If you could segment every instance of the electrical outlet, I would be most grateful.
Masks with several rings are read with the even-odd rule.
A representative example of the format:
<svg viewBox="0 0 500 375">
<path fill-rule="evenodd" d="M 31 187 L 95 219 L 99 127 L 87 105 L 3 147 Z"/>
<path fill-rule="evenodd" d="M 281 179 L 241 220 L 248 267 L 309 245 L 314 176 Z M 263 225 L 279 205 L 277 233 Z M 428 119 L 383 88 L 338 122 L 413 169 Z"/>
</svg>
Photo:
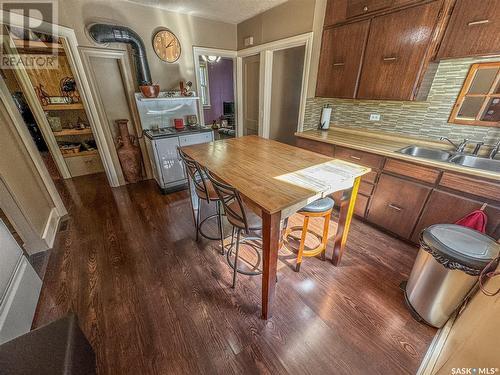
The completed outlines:
<svg viewBox="0 0 500 375">
<path fill-rule="evenodd" d="M 376 114 L 376 113 L 374 114 L 370 114 L 369 119 L 371 121 L 380 121 L 380 114 Z"/>
</svg>

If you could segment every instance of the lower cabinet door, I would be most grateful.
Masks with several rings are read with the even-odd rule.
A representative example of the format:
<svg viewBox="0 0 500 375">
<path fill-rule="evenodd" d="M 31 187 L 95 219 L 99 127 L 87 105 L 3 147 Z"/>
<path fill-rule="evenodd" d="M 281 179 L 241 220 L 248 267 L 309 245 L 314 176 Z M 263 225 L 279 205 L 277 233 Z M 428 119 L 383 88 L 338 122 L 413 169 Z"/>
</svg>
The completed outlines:
<svg viewBox="0 0 500 375">
<path fill-rule="evenodd" d="M 409 239 L 430 192 L 432 189 L 424 185 L 385 174 L 382 174 L 377 185 L 376 189 L 371 201 L 367 219 L 371 222 L 392 232 L 404 238 Z"/>
<path fill-rule="evenodd" d="M 355 205 L 354 210 L 354 214 L 360 217 L 364 218 L 366 211 L 367 206 L 370 198 L 369 197 L 362 194 L 358 194 L 357 196 Z"/>
<path fill-rule="evenodd" d="M 434 190 L 431 195 L 421 216 L 411 238 L 413 242 L 418 243 L 421 232 L 426 228 L 435 224 L 443 224 L 454 223 L 466 215 L 481 208 L 484 202 L 477 200 L 468 198 L 447 192 L 438 190 Z M 491 205 L 487 205 L 484 210 L 488 218 L 486 232 L 490 236 L 495 239 L 500 238 L 500 208 Z"/>
</svg>

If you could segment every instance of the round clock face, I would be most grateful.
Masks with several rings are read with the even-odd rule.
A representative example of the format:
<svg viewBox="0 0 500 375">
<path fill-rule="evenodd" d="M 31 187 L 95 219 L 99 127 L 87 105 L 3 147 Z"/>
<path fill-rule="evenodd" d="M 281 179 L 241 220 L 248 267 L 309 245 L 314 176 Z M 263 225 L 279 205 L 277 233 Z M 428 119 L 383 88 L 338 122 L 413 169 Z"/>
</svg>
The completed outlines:
<svg viewBox="0 0 500 375">
<path fill-rule="evenodd" d="M 171 32 L 167 30 L 163 30 L 156 33 L 153 38 L 153 47 L 155 52 L 160 59 L 164 61 L 172 63 L 178 60 L 180 56 L 181 52 L 181 46 L 179 41 L 177 37 Z"/>
</svg>

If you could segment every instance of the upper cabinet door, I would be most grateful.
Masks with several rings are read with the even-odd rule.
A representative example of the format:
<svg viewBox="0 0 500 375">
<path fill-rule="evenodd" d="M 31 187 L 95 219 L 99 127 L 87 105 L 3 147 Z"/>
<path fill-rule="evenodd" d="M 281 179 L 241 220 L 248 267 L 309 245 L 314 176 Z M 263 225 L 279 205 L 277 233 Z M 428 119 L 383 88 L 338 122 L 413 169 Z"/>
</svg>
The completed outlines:
<svg viewBox="0 0 500 375">
<path fill-rule="evenodd" d="M 370 22 L 369 20 L 336 27 L 331 29 L 326 29 L 323 34 L 322 47 L 318 75 L 316 95 L 320 97 L 354 98 L 358 84 L 364 47 L 367 39 Z"/>
<path fill-rule="evenodd" d="M 351 18 L 383 9 L 388 8 L 392 5 L 394 0 L 350 0 L 347 2 L 346 17 Z"/>
<path fill-rule="evenodd" d="M 438 17 L 442 2 L 436 1 L 373 18 L 363 64 L 363 68 L 357 97 L 361 99 L 376 99 L 413 100 L 430 43 Z"/>
<path fill-rule="evenodd" d="M 471 56 L 496 54 L 500 53 L 500 0 L 458 0 L 452 13 L 451 18 L 438 54 L 438 58 L 455 58 Z"/>
</svg>

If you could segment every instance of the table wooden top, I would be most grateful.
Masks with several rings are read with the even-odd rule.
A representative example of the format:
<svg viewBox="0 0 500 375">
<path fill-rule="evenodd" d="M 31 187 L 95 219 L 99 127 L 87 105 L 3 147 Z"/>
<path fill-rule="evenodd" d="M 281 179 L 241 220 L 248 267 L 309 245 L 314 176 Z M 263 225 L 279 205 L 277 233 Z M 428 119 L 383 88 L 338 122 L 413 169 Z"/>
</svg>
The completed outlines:
<svg viewBox="0 0 500 375">
<path fill-rule="evenodd" d="M 247 136 L 243 137 L 221 140 L 213 142 L 181 147 L 184 152 L 223 181 L 239 190 L 241 194 L 263 210 L 272 214 L 300 204 L 306 204 L 314 198 L 321 196 L 321 188 L 309 188 L 287 181 L 283 176 L 334 160 L 334 159 L 303 149 L 256 136 Z M 359 167 L 359 175 L 367 173 L 369 169 L 348 162 L 350 166 Z"/>
</svg>

